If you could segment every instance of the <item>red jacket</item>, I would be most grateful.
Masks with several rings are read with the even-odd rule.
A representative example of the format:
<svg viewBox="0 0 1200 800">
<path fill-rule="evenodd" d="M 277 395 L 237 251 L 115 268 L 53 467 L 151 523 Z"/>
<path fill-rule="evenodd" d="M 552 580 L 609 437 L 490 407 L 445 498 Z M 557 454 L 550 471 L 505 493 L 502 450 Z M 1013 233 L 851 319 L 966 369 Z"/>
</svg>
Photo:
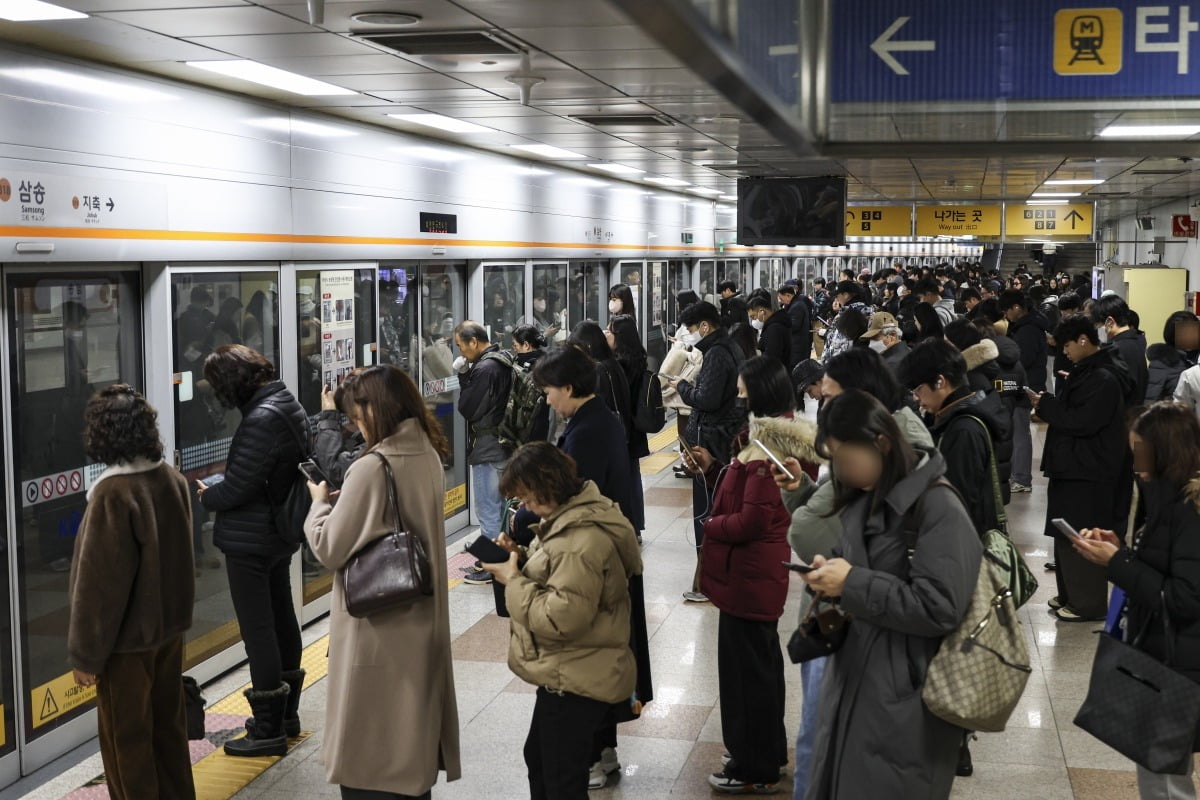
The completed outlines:
<svg viewBox="0 0 1200 800">
<path fill-rule="evenodd" d="M 741 456 L 762 456 L 761 451 L 753 447 L 743 450 L 722 474 L 717 484 L 712 514 L 705 524 L 701 558 L 700 590 L 721 610 L 739 618 L 760 621 L 776 621 L 782 616 L 789 583 L 789 573 L 782 563 L 792 559 L 787 537 L 791 517 L 782 502 L 780 491 L 772 477 L 768 461 L 761 458 L 742 463 Z"/>
</svg>

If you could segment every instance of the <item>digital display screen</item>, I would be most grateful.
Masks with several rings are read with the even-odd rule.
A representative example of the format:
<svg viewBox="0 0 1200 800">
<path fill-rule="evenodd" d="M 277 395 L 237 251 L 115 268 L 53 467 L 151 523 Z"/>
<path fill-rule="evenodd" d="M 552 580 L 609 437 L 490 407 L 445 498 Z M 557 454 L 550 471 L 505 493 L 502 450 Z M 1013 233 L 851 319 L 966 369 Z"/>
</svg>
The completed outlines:
<svg viewBox="0 0 1200 800">
<path fill-rule="evenodd" d="M 457 234 L 457 215 L 448 214 L 420 212 L 420 231 L 424 233 Z"/>
<path fill-rule="evenodd" d="M 746 178 L 738 180 L 738 245 L 814 245 L 841 246 L 845 241 L 846 178 L 839 176 L 795 178 Z"/>
</svg>

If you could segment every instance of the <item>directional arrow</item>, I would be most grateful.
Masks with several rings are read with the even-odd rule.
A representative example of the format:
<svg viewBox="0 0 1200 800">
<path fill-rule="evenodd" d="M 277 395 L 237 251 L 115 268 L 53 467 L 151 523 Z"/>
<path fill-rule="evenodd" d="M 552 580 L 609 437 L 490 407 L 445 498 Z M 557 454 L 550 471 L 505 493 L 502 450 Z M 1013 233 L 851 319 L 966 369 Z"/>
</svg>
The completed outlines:
<svg viewBox="0 0 1200 800">
<path fill-rule="evenodd" d="M 934 51 L 937 43 L 933 40 L 901 41 L 890 40 L 911 18 L 904 16 L 898 18 L 870 45 L 870 49 L 897 75 L 908 76 L 910 72 L 891 54 L 895 52 L 916 51 Z"/>
<path fill-rule="evenodd" d="M 1075 230 L 1077 226 L 1077 222 L 1082 222 L 1084 218 L 1077 210 L 1072 209 L 1069 214 L 1065 215 L 1064 221 L 1070 221 L 1072 230 Z"/>
<path fill-rule="evenodd" d="M 115 206 L 114 200 L 110 197 L 106 205 L 109 211 L 112 212 Z"/>
</svg>

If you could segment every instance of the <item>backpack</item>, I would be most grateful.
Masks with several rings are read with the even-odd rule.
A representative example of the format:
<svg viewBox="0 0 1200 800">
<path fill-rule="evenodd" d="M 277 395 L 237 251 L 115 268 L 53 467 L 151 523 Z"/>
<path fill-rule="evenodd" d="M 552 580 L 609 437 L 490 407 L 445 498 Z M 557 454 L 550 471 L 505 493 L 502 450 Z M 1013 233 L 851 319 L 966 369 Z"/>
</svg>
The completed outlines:
<svg viewBox="0 0 1200 800">
<path fill-rule="evenodd" d="M 632 417 L 632 423 L 635 430 L 647 434 L 659 432 L 665 424 L 666 416 L 661 384 L 655 373 L 647 369 L 643 370 L 636 391 Z"/>
<path fill-rule="evenodd" d="M 531 373 L 522 367 L 508 351 L 486 353 L 482 358 L 498 361 L 510 370 L 512 380 L 502 419 L 496 426 L 476 429 L 476 434 L 495 434 L 505 450 L 514 450 L 533 439 L 533 431 L 539 417 L 547 415 L 546 396 L 533 380 Z"/>
<path fill-rule="evenodd" d="M 286 495 L 281 502 L 275 503 L 271 489 L 268 485 L 268 497 L 276 529 L 282 539 L 289 545 L 297 546 L 306 541 L 303 530 L 304 522 L 311 507 L 312 499 L 307 487 L 308 479 L 298 468 L 298 460 L 292 481 L 288 486 Z M 303 461 L 311 457 L 311 434 L 300 433 L 293 427 L 291 421 L 286 413 L 273 404 L 264 402 L 263 407 L 280 416 L 291 430 L 300 446 L 301 456 L 299 460 Z M 308 423 L 306 418 L 305 425 L 307 430 Z"/>
</svg>

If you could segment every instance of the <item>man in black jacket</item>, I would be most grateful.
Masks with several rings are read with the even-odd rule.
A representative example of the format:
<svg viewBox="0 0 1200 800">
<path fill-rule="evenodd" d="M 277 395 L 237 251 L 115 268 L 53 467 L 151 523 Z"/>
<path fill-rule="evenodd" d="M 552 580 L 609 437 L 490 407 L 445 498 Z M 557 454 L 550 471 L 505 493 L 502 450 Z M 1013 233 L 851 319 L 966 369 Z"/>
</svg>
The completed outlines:
<svg viewBox="0 0 1200 800">
<path fill-rule="evenodd" d="M 1122 366 L 1115 363 L 1110 350 L 1100 348 L 1097 332 L 1090 319 L 1079 314 L 1064 319 L 1054 333 L 1073 367 L 1057 396 L 1046 392 L 1029 396 L 1039 416 L 1049 424 L 1041 467 L 1049 480 L 1045 535 L 1053 537 L 1059 595 L 1050 601 L 1053 615 L 1063 621 L 1093 621 L 1105 619 L 1107 604 L 1107 581 L 1104 568 L 1084 560 L 1050 521 L 1063 517 L 1074 529 L 1099 528 L 1122 532 L 1121 508 L 1128 508 L 1128 493 L 1132 490 L 1121 481 L 1131 461 L 1124 423 L 1125 397 L 1131 389 L 1131 380 Z"/>
<path fill-rule="evenodd" d="M 499 489 L 499 479 L 510 453 L 499 441 L 497 429 L 503 419 L 512 381 L 511 369 L 500 360 L 486 356 L 499 352 L 499 346 L 490 343 L 486 329 L 477 322 L 465 321 L 457 326 L 454 332 L 455 343 L 461 354 L 453 366 L 460 374 L 460 393 L 456 408 L 470 425 L 470 446 L 468 458 L 476 507 L 482 535 L 494 540 L 500 535 L 504 501 Z M 466 582 L 485 584 L 491 582 L 491 574 L 484 572 L 474 572 L 465 577 Z"/>
<path fill-rule="evenodd" d="M 787 365 L 790 373 L 798 364 L 811 356 L 812 344 L 812 309 L 808 300 L 801 288 L 784 283 L 777 291 L 778 298 L 781 305 L 786 308 L 791 325 L 791 363 Z"/>
<path fill-rule="evenodd" d="M 748 309 L 744 296 L 739 292 L 736 284 L 732 281 L 725 280 L 718 284 L 718 290 L 721 298 L 720 303 L 721 309 L 720 313 L 722 326 L 728 329 L 739 323 L 749 324 Z"/>
<path fill-rule="evenodd" d="M 1020 363 L 1025 372 L 1028 386 L 1038 392 L 1045 392 L 1047 384 L 1046 364 L 1049 353 L 1046 334 L 1050 331 L 1048 324 L 1040 312 L 1032 310 L 1029 298 L 1021 291 L 1008 290 L 1001 294 L 999 300 L 1000 310 L 1009 325 L 1007 335 L 1015 341 L 1020 351 Z M 1028 492 L 1032 490 L 1032 433 L 1030 427 L 1031 408 L 1018 403 L 1013 414 L 1013 460 L 1011 489 L 1017 492 Z"/>
<path fill-rule="evenodd" d="M 1118 350 L 1133 380 L 1133 394 L 1125 398 L 1127 406 L 1138 405 L 1144 401 L 1149 380 L 1149 370 L 1146 356 L 1147 344 L 1144 333 L 1132 327 L 1132 312 L 1124 300 L 1116 294 L 1101 297 L 1093 303 L 1089 313 L 1092 323 L 1103 328 L 1111 345 Z"/>
<path fill-rule="evenodd" d="M 790 370 L 792 363 L 791 343 L 792 339 L 791 320 L 785 307 L 773 312 L 769 300 L 755 296 L 749 302 L 749 313 L 752 327 L 759 331 L 758 349 L 762 354 L 773 357 Z"/>
<path fill-rule="evenodd" d="M 720 313 L 711 303 L 701 302 L 688 307 L 680 313 L 680 323 L 691 332 L 702 337 L 695 346 L 705 357 L 694 383 L 676 378 L 669 382 L 686 404 L 692 408 L 685 436 L 688 446 L 705 450 L 719 462 L 729 463 L 732 439 L 745 423 L 746 413 L 736 404 L 738 371 L 744 360 L 744 354 L 731 340 L 726 330 L 722 327 Z M 712 509 L 712 498 L 702 475 L 696 475 L 693 484 L 693 514 L 697 553 L 702 543 L 704 524 Z M 692 590 L 683 594 L 685 599 L 692 602 L 707 602 L 694 579 Z"/>
</svg>

